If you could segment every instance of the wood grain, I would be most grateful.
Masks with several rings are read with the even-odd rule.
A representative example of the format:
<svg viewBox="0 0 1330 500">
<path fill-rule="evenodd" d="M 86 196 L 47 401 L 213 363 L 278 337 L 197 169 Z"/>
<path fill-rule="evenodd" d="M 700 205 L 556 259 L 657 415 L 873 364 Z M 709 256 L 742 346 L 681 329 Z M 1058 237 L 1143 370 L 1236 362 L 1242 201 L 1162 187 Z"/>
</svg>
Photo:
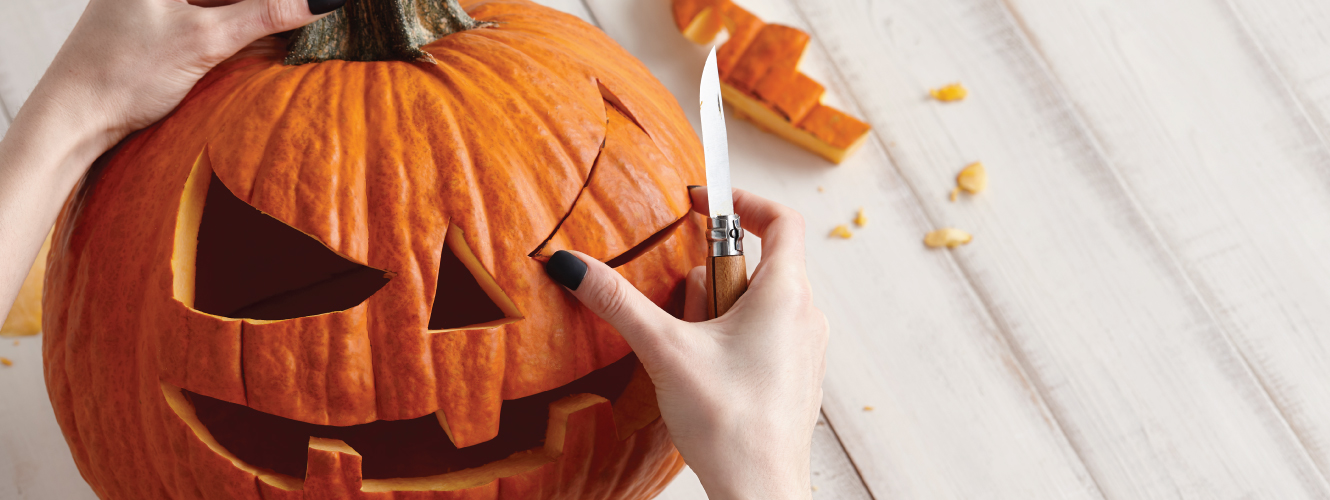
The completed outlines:
<svg viewBox="0 0 1330 500">
<path fill-rule="evenodd" d="M 1028 379 L 1002 333 L 946 251 L 928 251 L 919 241 L 933 227 L 912 190 L 892 165 L 880 143 L 873 141 L 843 164 L 836 167 L 741 120 L 727 120 L 734 184 L 798 209 L 808 222 L 807 265 L 816 303 L 827 315 L 832 328 L 823 410 L 876 498 L 1101 498 L 1097 488 Z M 696 102 L 697 83 L 708 48 L 690 45 L 672 26 L 666 1 L 588 0 L 588 5 L 610 35 L 636 56 L 684 103 Z M 852 101 L 815 35 L 801 70 L 830 87 L 827 103 L 844 109 Z M 769 21 L 804 26 L 791 3 L 742 1 L 742 5 Z M 847 241 L 825 237 L 832 226 L 849 222 L 862 205 L 870 222 Z M 750 267 L 761 260 L 754 237 L 750 232 L 744 243 Z M 865 18 L 862 4 L 844 4 L 848 15 Z M 682 107 L 697 127 L 695 105 Z M 949 187 L 936 193 L 944 201 Z M 938 174 L 950 179 L 954 171 Z"/>
<path fill-rule="evenodd" d="M 87 0 L 45 0 L 39 1 L 10 0 L 0 2 L 0 109 L 12 118 L 40 79 L 87 4 Z"/>
<path fill-rule="evenodd" d="M 1235 178 L 1222 191 L 1237 198 L 1221 201 L 1239 223 L 1226 236 L 1238 242 L 1214 252 L 1197 268 L 1200 287 L 1215 296 L 1215 310 L 1239 335 L 1234 336 L 1272 396 L 1324 474 L 1330 474 L 1330 389 L 1324 382 L 1330 374 L 1330 353 L 1324 343 L 1325 324 L 1330 324 L 1330 270 L 1323 255 L 1330 242 L 1326 187 L 1330 181 L 1326 151 L 1330 136 L 1330 57 L 1326 56 L 1330 31 L 1330 4 L 1316 1 L 1282 0 L 1263 1 L 1235 0 L 1215 3 L 1214 8 L 1229 11 L 1220 17 L 1242 51 L 1260 71 L 1243 77 L 1244 87 L 1276 96 L 1265 100 L 1272 106 L 1263 113 L 1232 117 L 1224 126 L 1250 132 L 1257 127 L 1237 121 L 1282 112 L 1287 116 L 1277 121 L 1279 136 L 1260 130 L 1257 137 L 1235 137 L 1240 144 L 1261 148 L 1246 156 L 1247 162 L 1224 169 Z M 1207 199 L 1221 200 L 1217 191 Z M 1208 191 L 1217 189 L 1210 185 L 1198 187 Z"/>
<path fill-rule="evenodd" d="M 726 313 L 748 288 L 748 277 L 745 260 L 743 255 L 720 257 L 708 257 L 706 268 L 707 298 L 707 316 L 713 319 Z"/>
<path fill-rule="evenodd" d="M 41 352 L 41 336 L 17 339 L 5 338 L 0 340 L 0 356 L 12 361 L 12 366 L 0 366 L 0 500 L 30 500 L 53 499 L 84 500 L 96 498 L 89 486 L 81 479 L 54 416 L 53 410 L 46 395 Z"/>
<path fill-rule="evenodd" d="M 1300 443 L 1228 337 L 1157 230 L 1156 223 L 1121 178 L 1073 102 L 1066 98 L 1068 87 L 1052 73 L 1032 43 L 1004 3 L 986 0 L 876 1 L 867 7 L 796 1 L 830 55 L 932 221 L 973 230 L 976 242 L 954 254 L 958 265 L 1006 335 L 1105 496 L 1125 498 L 1201 497 L 1234 499 L 1255 491 L 1281 498 L 1323 497 L 1327 486 Z M 990 173 L 990 191 L 968 203 L 949 204 L 943 198 L 955 169 L 974 159 L 983 159 Z M 941 106 L 922 97 L 928 87 L 958 79 L 973 91 L 964 104 Z M 1068 35 L 1079 33 L 1075 46 L 1093 50 L 1084 25 L 1065 15 L 1048 18 Z M 1101 17 L 1114 9 L 1106 3 L 1090 10 Z M 1037 8 L 1064 12 L 1068 7 L 1040 3 Z M 880 479 L 865 476 L 874 488 Z"/>
<path fill-rule="evenodd" d="M 1309 22 L 1330 20 L 1326 6 L 1293 2 L 1247 10 L 1262 16 L 1279 13 L 1281 20 L 1262 19 L 1263 44 L 1225 2 L 1180 0 L 1162 9 L 1156 2 L 1076 0 L 1051 7 L 1040 2 L 1013 0 L 1009 4 L 1085 121 L 1112 167 L 1126 185 L 1221 330 L 1234 345 L 1325 476 L 1330 460 L 1330 391 L 1322 381 L 1330 377 L 1330 347 L 1323 342 L 1323 325 L 1329 322 L 1330 270 L 1322 254 L 1330 235 L 1330 156 L 1313 98 L 1296 89 L 1330 68 L 1309 54 Z M 1284 33 L 1302 27 L 1301 44 Z M 1068 50 L 1066 42 L 1074 38 L 1081 42 L 1076 50 Z M 1165 87 L 1181 90 L 1164 98 Z M 1104 66 L 1117 70 L 1105 76 Z"/>
</svg>

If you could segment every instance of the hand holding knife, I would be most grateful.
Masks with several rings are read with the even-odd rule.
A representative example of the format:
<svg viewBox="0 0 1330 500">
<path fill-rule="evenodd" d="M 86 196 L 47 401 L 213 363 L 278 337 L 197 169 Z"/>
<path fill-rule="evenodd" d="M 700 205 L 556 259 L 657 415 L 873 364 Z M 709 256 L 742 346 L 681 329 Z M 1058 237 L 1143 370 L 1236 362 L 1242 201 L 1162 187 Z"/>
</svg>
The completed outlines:
<svg viewBox="0 0 1330 500">
<path fill-rule="evenodd" d="M 747 289 L 748 281 L 742 243 L 744 233 L 738 215 L 734 213 L 731 187 L 727 139 L 719 78 L 716 62 L 716 52 L 713 46 L 704 67 L 700 87 L 700 114 L 706 169 L 709 210 L 707 237 L 709 253 L 706 264 L 706 278 L 708 318 L 713 319 L 724 314 Z"/>
</svg>

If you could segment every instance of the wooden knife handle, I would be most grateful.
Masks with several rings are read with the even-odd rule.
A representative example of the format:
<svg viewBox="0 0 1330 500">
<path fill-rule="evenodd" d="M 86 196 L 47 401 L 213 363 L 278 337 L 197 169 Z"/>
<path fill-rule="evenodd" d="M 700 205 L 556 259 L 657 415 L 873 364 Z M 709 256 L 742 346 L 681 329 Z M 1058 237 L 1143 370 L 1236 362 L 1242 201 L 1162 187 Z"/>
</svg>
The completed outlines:
<svg viewBox="0 0 1330 500">
<path fill-rule="evenodd" d="M 746 290 L 748 285 L 745 259 L 743 255 L 736 256 L 708 257 L 706 267 L 706 273 L 708 319 L 713 319 L 727 312 Z"/>
</svg>

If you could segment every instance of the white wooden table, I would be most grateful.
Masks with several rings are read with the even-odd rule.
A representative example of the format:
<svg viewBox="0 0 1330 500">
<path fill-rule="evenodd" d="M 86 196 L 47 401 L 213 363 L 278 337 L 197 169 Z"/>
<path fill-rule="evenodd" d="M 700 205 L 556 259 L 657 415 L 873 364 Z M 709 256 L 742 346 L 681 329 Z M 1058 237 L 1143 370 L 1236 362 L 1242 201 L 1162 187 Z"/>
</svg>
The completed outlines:
<svg viewBox="0 0 1330 500">
<path fill-rule="evenodd" d="M 829 87 L 828 102 L 868 120 L 875 128 L 865 149 L 836 167 L 739 121 L 729 122 L 735 184 L 796 207 L 809 221 L 808 264 L 818 303 L 833 324 L 823 414 L 814 451 L 814 498 L 1022 499 L 1039 498 L 1329 498 L 1330 494 L 1330 64 L 1330 1 L 1304 0 L 735 0 L 764 19 L 799 27 L 814 36 L 802 69 Z M 0 498 L 86 498 L 92 495 L 79 478 L 51 414 L 41 378 L 39 337 L 0 345 L 16 366 L 0 369 Z M 693 101 L 705 49 L 688 44 L 674 29 L 667 0 L 545 0 L 599 25 L 646 64 L 686 104 Z M 0 131 L 23 102 L 82 9 L 82 0 L 0 0 Z M 990 191 L 952 203 L 947 200 L 956 170 L 976 159 L 988 165 Z M 928 250 L 919 242 L 926 231 L 945 225 L 974 232 L 974 243 L 951 251 Z M 927 88 L 959 80 L 972 90 L 965 102 L 944 105 L 927 99 Z M 862 205 L 870 221 L 848 241 L 825 237 L 832 226 L 848 222 Z M 684 474 L 662 498 L 703 498 L 695 477 Z"/>
</svg>

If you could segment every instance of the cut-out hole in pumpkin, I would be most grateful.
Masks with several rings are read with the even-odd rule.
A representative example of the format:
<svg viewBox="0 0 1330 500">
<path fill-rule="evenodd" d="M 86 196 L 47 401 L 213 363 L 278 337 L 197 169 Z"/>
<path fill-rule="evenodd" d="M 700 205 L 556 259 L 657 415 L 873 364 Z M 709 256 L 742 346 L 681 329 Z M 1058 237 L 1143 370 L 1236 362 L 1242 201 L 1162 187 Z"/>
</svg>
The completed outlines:
<svg viewBox="0 0 1330 500">
<path fill-rule="evenodd" d="M 204 154 L 187 185 L 180 219 L 199 219 L 193 263 L 192 307 L 199 311 L 223 317 L 262 320 L 282 320 L 340 311 L 355 307 L 383 287 L 392 278 L 390 273 L 354 262 L 336 253 L 314 238 L 252 207 L 235 196 L 211 170 Z M 177 274 L 177 292 L 182 288 L 179 274 L 189 272 L 189 266 L 181 262 L 183 253 L 188 254 L 188 232 L 177 235 L 176 255 L 173 259 Z M 202 206 L 185 207 L 199 198 L 203 198 Z M 188 293 L 176 297 L 187 303 Z M 205 188 L 200 182 L 205 174 L 208 180 Z"/>
<path fill-rule="evenodd" d="M 434 414 L 403 420 L 382 420 L 351 426 L 331 426 L 310 424 L 280 417 L 184 390 L 163 388 L 183 396 L 188 405 L 173 404 L 177 414 L 194 421 L 195 433 L 208 436 L 205 442 L 214 443 L 247 465 L 293 478 L 306 478 L 307 450 L 310 436 L 342 440 L 363 457 L 361 474 L 366 479 L 419 478 L 446 481 L 446 474 L 493 464 L 502 467 L 505 459 L 543 445 L 551 428 L 549 421 L 551 405 L 574 394 L 595 394 L 617 404 L 623 395 L 631 399 L 654 397 L 654 387 L 635 378 L 641 364 L 632 352 L 619 360 L 560 387 L 522 398 L 503 401 L 498 436 L 485 442 L 459 449 L 452 443 Z M 557 437 L 562 438 L 562 429 L 557 429 Z M 635 425 L 625 420 L 623 426 Z"/>
<path fill-rule="evenodd" d="M 684 223 L 691 214 L 686 214 L 669 225 L 653 234 L 645 240 L 605 263 L 612 268 L 617 268 L 630 262 L 649 251 L 673 235 L 676 229 Z"/>
<path fill-rule="evenodd" d="M 441 253 L 440 266 L 428 329 L 434 331 L 444 331 L 489 328 L 509 323 L 522 318 L 516 306 L 479 261 L 466 242 L 464 233 L 458 226 L 450 224 Z"/>
</svg>

